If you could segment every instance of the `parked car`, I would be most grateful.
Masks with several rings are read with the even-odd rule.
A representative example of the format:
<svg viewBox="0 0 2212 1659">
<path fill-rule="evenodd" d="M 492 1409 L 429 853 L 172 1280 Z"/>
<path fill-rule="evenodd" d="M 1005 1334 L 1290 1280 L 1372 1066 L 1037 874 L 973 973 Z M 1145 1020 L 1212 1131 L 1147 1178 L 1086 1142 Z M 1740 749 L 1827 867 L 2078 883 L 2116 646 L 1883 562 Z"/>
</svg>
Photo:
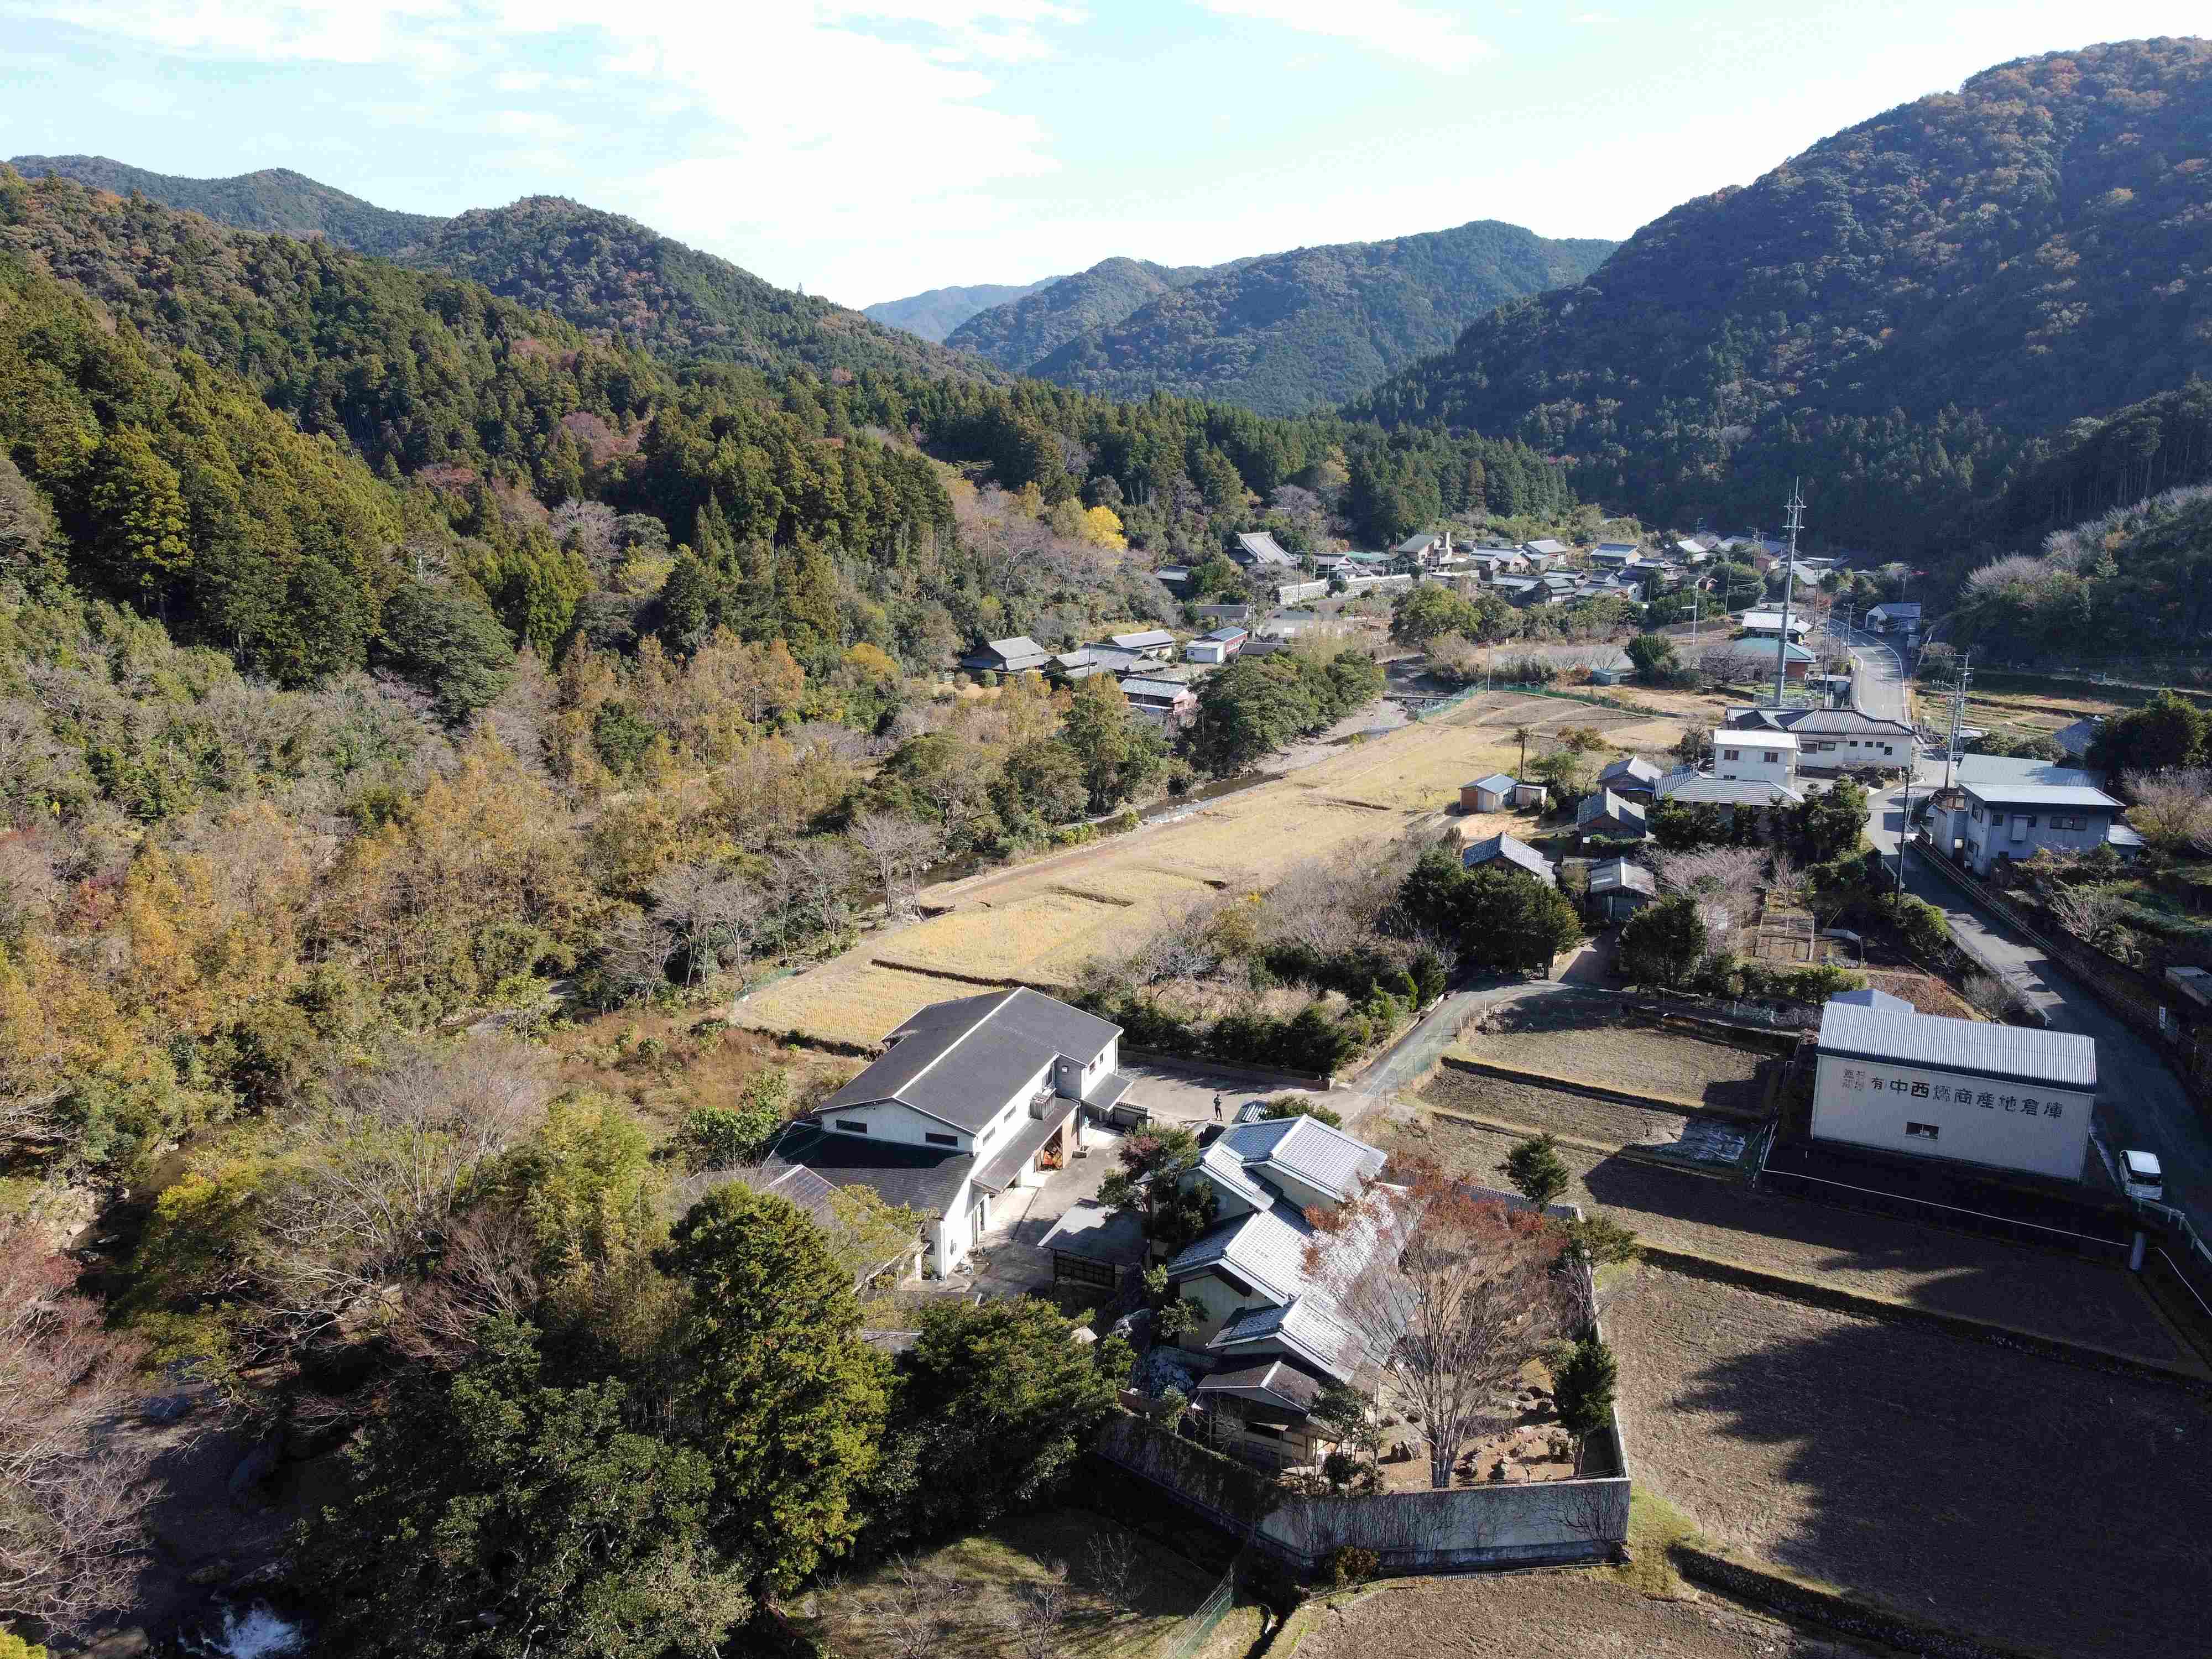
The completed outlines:
<svg viewBox="0 0 2212 1659">
<path fill-rule="evenodd" d="M 2163 1197 L 2162 1169 L 2159 1158 L 2147 1151 L 2130 1149 L 2121 1153 L 2125 1192 L 2130 1198 L 2158 1201 Z"/>
</svg>

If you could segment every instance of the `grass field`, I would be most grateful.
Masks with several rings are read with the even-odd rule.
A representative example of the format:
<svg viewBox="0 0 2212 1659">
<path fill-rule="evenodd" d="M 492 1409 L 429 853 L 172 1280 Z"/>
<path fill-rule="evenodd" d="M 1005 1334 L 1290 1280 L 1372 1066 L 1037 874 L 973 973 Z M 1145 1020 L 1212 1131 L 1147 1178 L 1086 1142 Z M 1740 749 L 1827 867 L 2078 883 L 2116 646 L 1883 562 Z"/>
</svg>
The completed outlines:
<svg viewBox="0 0 2212 1659">
<path fill-rule="evenodd" d="M 1561 1571 L 1414 1582 L 1309 1609 L 1296 1659 L 1425 1659 L 1433 1655 L 1467 1656 L 1470 1659 L 1836 1659 L 1858 1651 L 1827 1640 L 1808 1640 L 1786 1626 L 1713 1599 L 1656 1600 L 1604 1571 Z"/>
<path fill-rule="evenodd" d="M 1620 1358 L 1622 1407 L 1638 1489 L 1657 1493 L 1723 1546 L 1939 1624 L 2072 1659 L 2203 1653 L 2203 1592 L 2212 1573 L 2202 1529 L 2212 1480 L 2212 1439 L 2202 1401 L 2179 1389 L 2021 1354 L 1925 1327 L 1862 1319 L 1644 1267 L 1627 1275 L 1607 1304 L 1607 1334 Z"/>
<path fill-rule="evenodd" d="M 1638 717 L 1551 699 L 1502 695 L 1474 698 L 1443 716 L 1343 748 L 1313 765 L 1202 805 L 1185 816 L 1090 847 L 925 891 L 923 906 L 943 914 L 869 939 L 829 964 L 775 982 L 738 1006 L 732 1018 L 750 1028 L 870 1045 L 923 1005 L 960 992 L 963 981 L 1068 986 L 1092 958 L 1124 954 L 1197 899 L 1224 886 L 1265 888 L 1304 860 L 1352 855 L 1411 832 L 1440 834 L 1449 828 L 1489 830 L 1455 812 L 1460 785 L 1488 771 L 1516 769 L 1520 750 L 1510 734 L 1523 724 L 1534 733 L 1531 755 L 1565 726 L 1591 726 L 1601 733 L 1639 724 Z M 1533 831 L 1534 815 L 1497 816 L 1494 825 Z"/>
<path fill-rule="evenodd" d="M 1568 1146 L 1560 1153 L 1576 1176 L 1564 1199 L 1605 1210 L 1650 1244 L 1904 1305 L 1967 1317 L 2171 1364 L 2191 1364 L 2134 1282 L 2118 1268 L 1893 1218 L 1752 1191 L 1744 1187 Z M 1419 1152 L 1491 1185 L 1515 1137 L 1425 1115 L 1418 1122 L 1393 1125 L 1380 1141 L 1387 1149 Z M 1443 1074 L 1422 1095 L 1427 1104 L 1565 1134 L 1576 1134 L 1588 1102 L 1553 1091 L 1558 1116 L 1547 1115 L 1542 1090 L 1516 1088 L 1510 1117 L 1480 1097 L 1488 1080 Z"/>
<path fill-rule="evenodd" d="M 1149 1659 L 1212 1589 L 1217 1576 L 1100 1515 L 1063 1509 L 1016 1518 L 989 1532 L 969 1535 L 911 1561 L 913 1593 L 897 1563 L 826 1587 L 810 1598 L 811 1610 L 796 1622 L 831 1654 L 855 1658 L 902 1651 L 902 1637 L 918 1636 L 922 1644 L 910 1650 L 976 1659 L 1020 1652 L 1011 1618 L 1030 1591 L 1054 1582 L 1063 1566 L 1066 1613 L 1049 1650 L 1067 1659 Z M 1092 1547 L 1102 1536 L 1120 1540 L 1132 1553 L 1131 1569 L 1118 1595 L 1103 1581 Z M 1233 1614 L 1206 1652 L 1241 1655 L 1259 1632 L 1258 1610 L 1246 1607 Z"/>
<path fill-rule="evenodd" d="M 1480 1025 L 1471 1024 L 1461 1032 L 1456 1050 L 1472 1057 L 1543 1074 L 1681 1101 L 1756 1110 L 1762 1093 L 1756 1082 L 1771 1053 L 1626 1021 L 1611 998 L 1545 995 L 1506 1003 L 1485 1010 Z"/>
</svg>

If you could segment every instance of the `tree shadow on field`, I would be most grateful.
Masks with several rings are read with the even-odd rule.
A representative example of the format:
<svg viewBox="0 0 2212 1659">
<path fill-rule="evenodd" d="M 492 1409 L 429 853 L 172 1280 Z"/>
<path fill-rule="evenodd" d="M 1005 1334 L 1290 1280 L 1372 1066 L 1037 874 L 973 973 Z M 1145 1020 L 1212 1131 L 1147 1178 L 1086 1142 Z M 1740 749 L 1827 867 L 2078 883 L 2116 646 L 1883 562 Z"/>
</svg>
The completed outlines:
<svg viewBox="0 0 2212 1659">
<path fill-rule="evenodd" d="M 2194 1392 L 2008 1351 L 1930 1328 L 1805 1313 L 1821 1334 L 1752 1346 L 1662 1387 L 1660 1420 L 1646 1426 L 1656 1463 L 1689 1468 L 1688 1485 L 1713 1481 L 1700 1505 L 1710 1525 L 1747 1517 L 1778 1497 L 1810 1512 L 1778 1524 L 1762 1547 L 1769 1559 L 1936 1624 L 2069 1656 L 2176 1655 L 2205 1651 L 2204 1600 L 2212 1564 L 2203 1537 L 2212 1517 L 2212 1419 Z M 1755 1292 L 1711 1288 L 1729 1307 L 1711 1329 L 1722 1346 L 1762 1319 Z"/>
<path fill-rule="evenodd" d="M 1715 1230 L 1711 1237 L 1684 1248 L 1816 1281 L 1829 1273 L 1910 1273 L 1880 1286 L 1880 1293 L 1936 1313 L 1986 1321 L 2169 1363 L 2185 1358 L 2136 1288 L 2120 1268 L 1997 1240 L 1681 1174 L 1616 1156 L 1598 1161 L 1583 1177 L 1591 1197 L 1634 1226 L 1636 1211 Z M 1784 1267 L 1762 1245 L 1771 1241 L 1805 1247 Z M 1869 1289 L 1842 1280 L 1840 1289 Z"/>
</svg>

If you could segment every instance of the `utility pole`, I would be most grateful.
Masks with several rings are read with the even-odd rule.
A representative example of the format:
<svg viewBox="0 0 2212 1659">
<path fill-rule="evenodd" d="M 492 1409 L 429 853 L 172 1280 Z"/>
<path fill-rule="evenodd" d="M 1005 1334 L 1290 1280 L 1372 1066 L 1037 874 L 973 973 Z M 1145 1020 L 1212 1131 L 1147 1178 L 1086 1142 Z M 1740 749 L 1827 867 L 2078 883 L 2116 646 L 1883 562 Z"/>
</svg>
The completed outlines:
<svg viewBox="0 0 2212 1659">
<path fill-rule="evenodd" d="M 1964 712 L 1971 675 L 1971 649 L 1961 654 L 1959 672 L 1953 696 L 1952 715 L 1947 745 L 1945 788 L 1947 793 L 1954 784 L 1955 763 L 1959 753 Z"/>
<path fill-rule="evenodd" d="M 1913 764 L 1909 750 L 1906 774 L 1902 800 L 1902 816 L 1898 838 L 1895 895 L 1899 901 L 1904 896 L 1905 855 L 1911 831 Z"/>
<path fill-rule="evenodd" d="M 1790 642 L 1795 568 L 1797 557 L 1797 538 L 1802 525 L 1804 505 L 1796 479 L 1793 479 L 1792 493 L 1785 506 L 1788 541 L 1782 629 L 1778 643 L 1778 672 L 1774 707 L 1778 709 L 1784 706 L 1786 696 L 1788 654 Z"/>
</svg>

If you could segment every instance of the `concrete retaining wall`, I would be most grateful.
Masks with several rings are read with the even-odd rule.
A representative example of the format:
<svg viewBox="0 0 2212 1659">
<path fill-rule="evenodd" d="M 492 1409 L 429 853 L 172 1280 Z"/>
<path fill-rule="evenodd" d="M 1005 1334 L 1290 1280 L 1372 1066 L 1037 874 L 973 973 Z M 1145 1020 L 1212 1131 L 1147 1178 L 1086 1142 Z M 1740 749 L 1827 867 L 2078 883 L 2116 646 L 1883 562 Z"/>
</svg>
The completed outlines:
<svg viewBox="0 0 2212 1659">
<path fill-rule="evenodd" d="M 1932 1626 L 1844 1596 L 1812 1589 L 1783 1577 L 1679 1544 L 1670 1553 L 1670 1559 L 1684 1577 L 1741 1601 L 1927 1659 L 2044 1659 L 2044 1656 L 1961 1633 Z"/>
</svg>

